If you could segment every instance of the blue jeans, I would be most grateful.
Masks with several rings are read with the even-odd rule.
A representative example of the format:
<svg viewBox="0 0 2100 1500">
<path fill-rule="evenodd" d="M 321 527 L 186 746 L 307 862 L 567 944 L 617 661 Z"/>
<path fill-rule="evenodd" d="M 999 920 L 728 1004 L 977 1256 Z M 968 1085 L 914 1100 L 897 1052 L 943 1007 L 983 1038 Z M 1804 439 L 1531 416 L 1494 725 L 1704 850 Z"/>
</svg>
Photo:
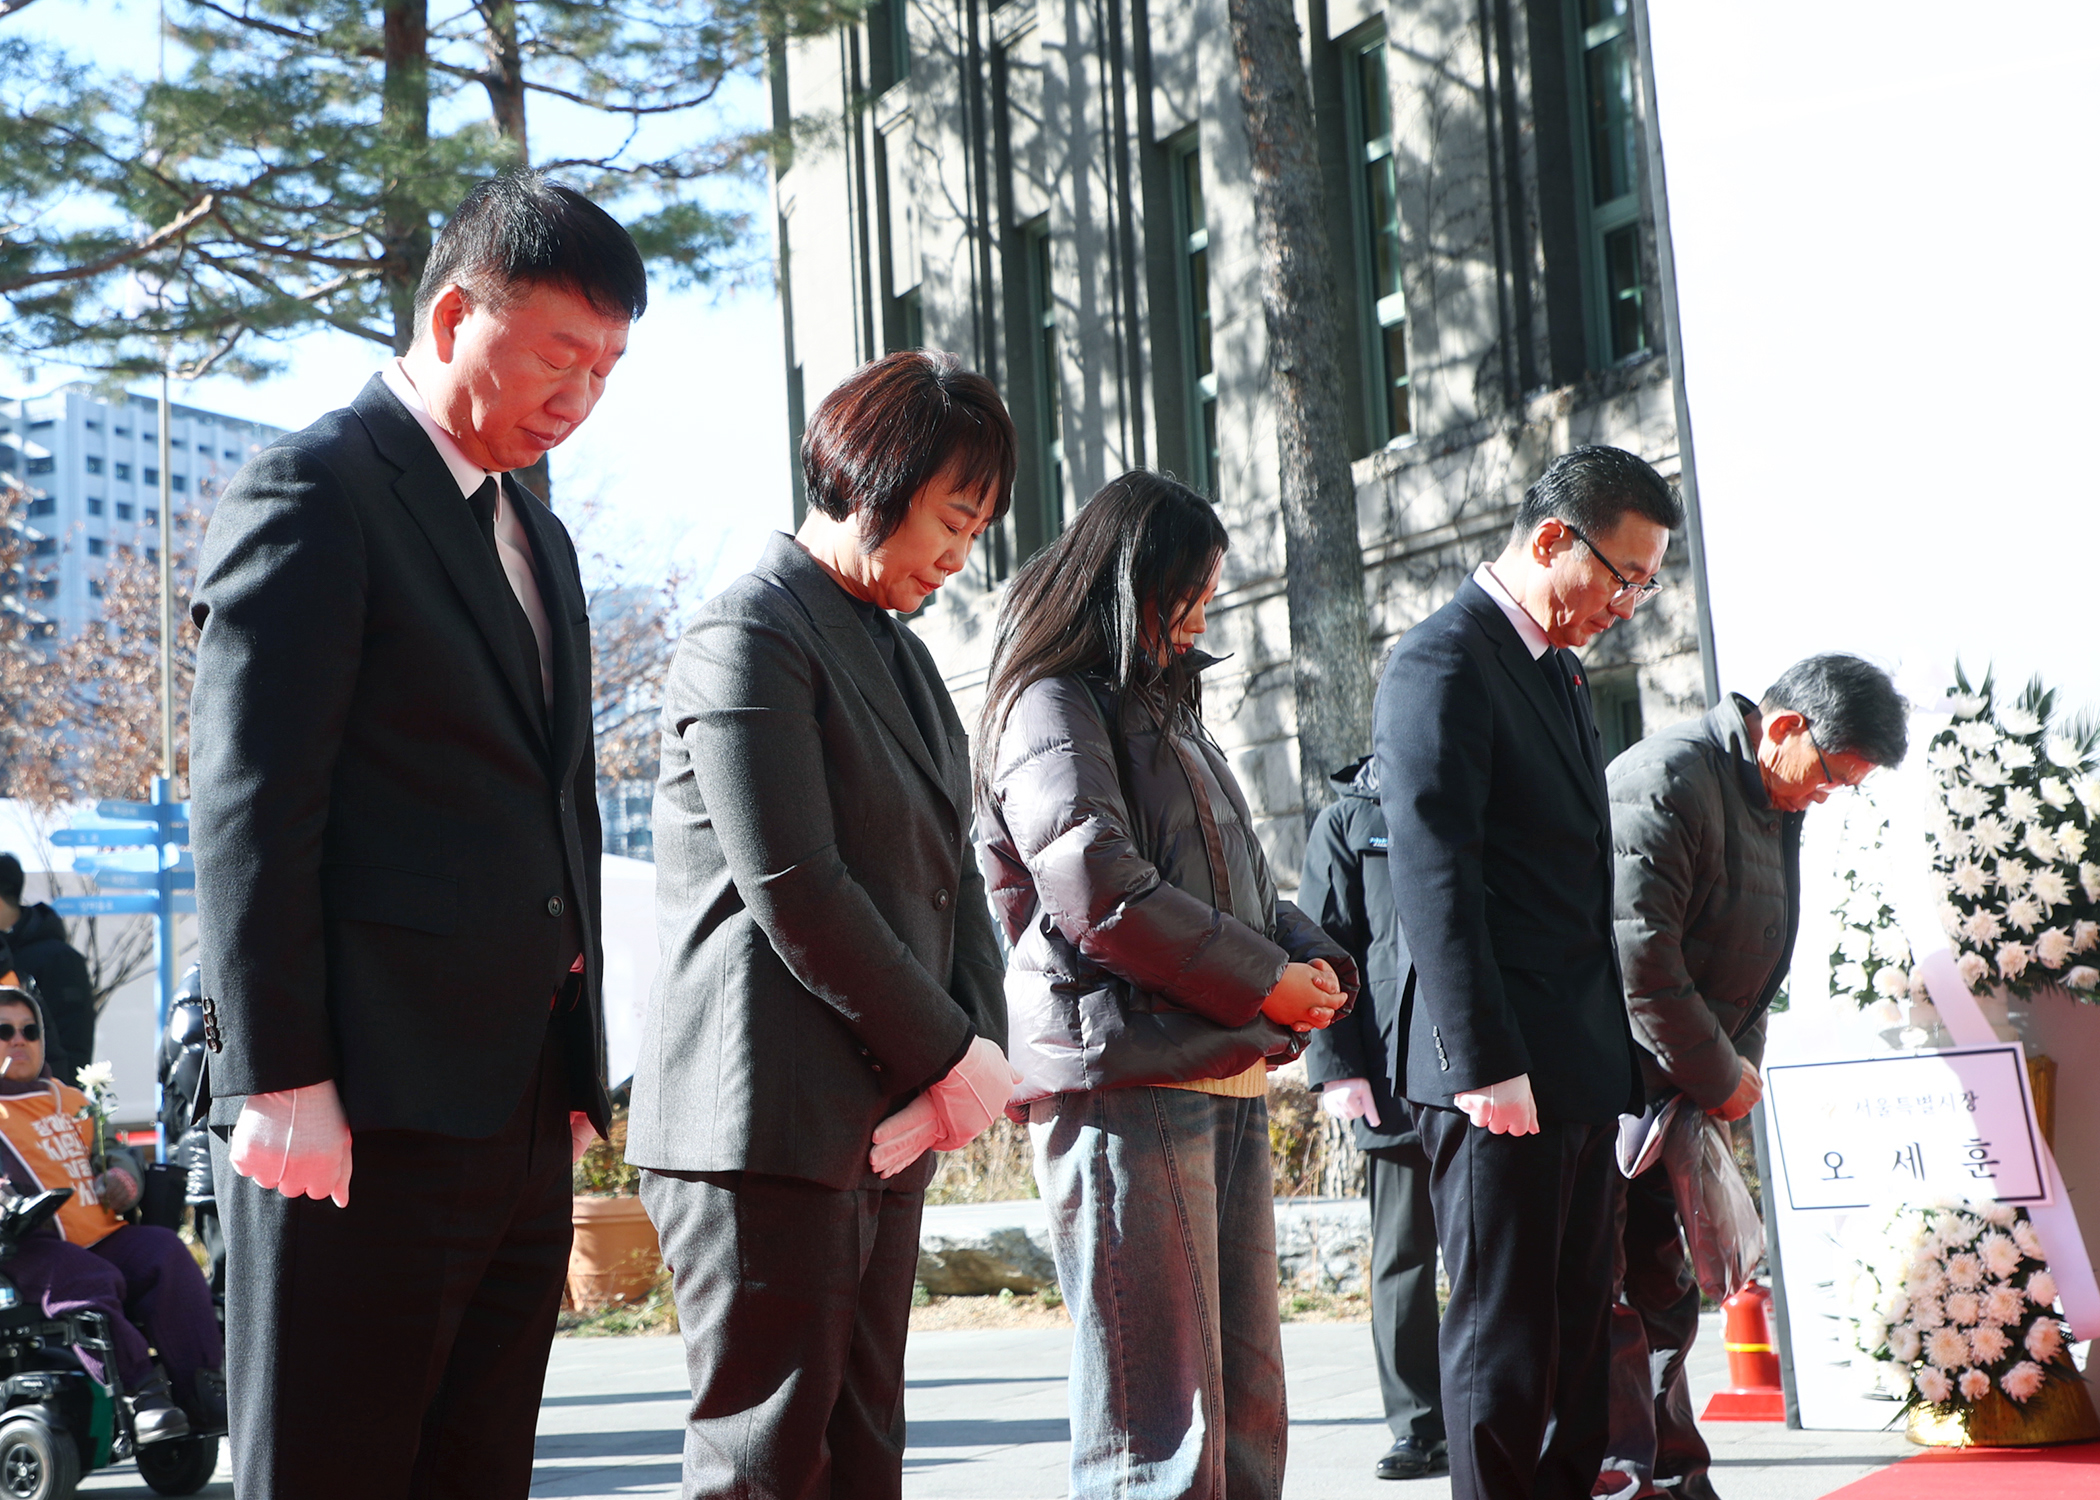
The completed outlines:
<svg viewBox="0 0 2100 1500">
<path fill-rule="evenodd" d="M 1049 1208 L 1053 1254 L 1075 1331 L 1069 1392 L 1072 1438 L 1070 1493 L 1075 1500 L 1274 1500 L 1281 1492 L 1287 1433 L 1266 1100 L 1229 1098 L 1170 1088 L 1137 1087 L 1054 1096 L 1030 1107 L 1037 1180 Z"/>
</svg>

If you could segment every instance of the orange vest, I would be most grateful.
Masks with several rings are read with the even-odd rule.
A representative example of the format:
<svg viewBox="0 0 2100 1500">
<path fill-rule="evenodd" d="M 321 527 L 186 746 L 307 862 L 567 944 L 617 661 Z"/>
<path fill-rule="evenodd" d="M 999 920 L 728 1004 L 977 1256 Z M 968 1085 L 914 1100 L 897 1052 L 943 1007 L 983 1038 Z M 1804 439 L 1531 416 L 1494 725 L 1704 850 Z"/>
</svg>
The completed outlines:
<svg viewBox="0 0 2100 1500">
<path fill-rule="evenodd" d="M 47 1189 L 71 1188 L 75 1195 L 59 1209 L 55 1221 L 64 1240 L 83 1246 L 92 1245 L 125 1223 L 100 1203 L 94 1185 L 91 1121 L 79 1117 L 87 1099 L 79 1090 L 47 1078 L 44 1088 L 18 1096 L 0 1098 L 0 1138 L 4 1138 L 10 1154 Z"/>
</svg>

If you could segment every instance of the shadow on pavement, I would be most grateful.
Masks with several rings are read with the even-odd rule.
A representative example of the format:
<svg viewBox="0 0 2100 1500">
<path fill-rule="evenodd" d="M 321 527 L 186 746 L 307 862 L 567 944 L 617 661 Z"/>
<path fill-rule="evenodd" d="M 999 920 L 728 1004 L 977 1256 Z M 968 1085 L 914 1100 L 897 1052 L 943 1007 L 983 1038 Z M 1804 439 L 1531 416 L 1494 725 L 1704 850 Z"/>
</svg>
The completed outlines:
<svg viewBox="0 0 2100 1500">
<path fill-rule="evenodd" d="M 682 1454 L 683 1427 L 601 1431 L 578 1433 L 540 1434 L 535 1445 L 535 1460 L 594 1458 L 619 1458 Z"/>
<path fill-rule="evenodd" d="M 911 1421 L 908 1426 L 908 1450 L 974 1449 L 1070 1442 L 1069 1421 L 1063 1418 L 1005 1419 L 936 1419 Z M 915 1453 L 907 1452 L 907 1463 L 915 1461 Z"/>
<path fill-rule="evenodd" d="M 544 1396 L 540 1404 L 544 1408 L 613 1405 L 671 1400 L 690 1401 L 690 1392 L 682 1388 L 652 1392 L 623 1392 L 576 1394 L 560 1396 Z"/>
</svg>

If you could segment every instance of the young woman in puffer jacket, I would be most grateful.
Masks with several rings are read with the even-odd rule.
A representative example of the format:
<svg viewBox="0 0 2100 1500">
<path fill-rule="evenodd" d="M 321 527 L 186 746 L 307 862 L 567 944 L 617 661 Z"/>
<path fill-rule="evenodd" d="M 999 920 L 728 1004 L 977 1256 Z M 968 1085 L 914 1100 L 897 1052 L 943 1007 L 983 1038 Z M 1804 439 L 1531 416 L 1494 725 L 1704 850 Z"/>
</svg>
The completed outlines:
<svg viewBox="0 0 2100 1500">
<path fill-rule="evenodd" d="M 1344 950 L 1276 892 L 1243 795 L 1200 719 L 1200 672 L 1214 659 L 1196 650 L 1229 540 L 1211 505 L 1173 479 L 1137 470 L 1111 482 L 1015 577 L 1001 611 L 977 756 L 979 859 L 1011 950 L 1007 979 L 1012 1061 L 1023 1077 L 1008 1111 L 1029 1123 L 1060 1281 L 1076 1328 L 1071 1376 L 1071 1495 L 1125 1500 L 1276 1497 L 1282 1484 L 1287 1424 L 1277 1294 L 1265 1075 L 1352 1003 L 1358 979 Z"/>
</svg>

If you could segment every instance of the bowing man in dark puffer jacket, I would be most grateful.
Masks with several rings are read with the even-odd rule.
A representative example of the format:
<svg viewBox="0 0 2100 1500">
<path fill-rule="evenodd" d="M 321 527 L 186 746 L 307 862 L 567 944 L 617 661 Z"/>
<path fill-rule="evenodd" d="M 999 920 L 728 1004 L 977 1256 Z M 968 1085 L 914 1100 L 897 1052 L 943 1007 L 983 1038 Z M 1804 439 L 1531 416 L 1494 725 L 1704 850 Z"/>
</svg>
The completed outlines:
<svg viewBox="0 0 2100 1500">
<path fill-rule="evenodd" d="M 1012 582 L 1001 615 L 979 744 L 977 826 L 987 886 L 1011 948 L 1007 978 L 1011 1060 L 1023 1077 L 1009 1110 L 1030 1124 L 1058 1273 L 1076 1327 L 1071 1382 L 1071 1495 L 1160 1500 L 1187 1495 L 1274 1496 L 1281 1490 L 1286 1428 L 1266 1107 L 1266 1073 L 1352 1004 L 1358 980 L 1348 953 L 1276 892 L 1243 795 L 1199 717 L 1199 674 L 1212 659 L 1195 650 L 1228 541 L 1211 505 L 1172 479 L 1136 471 L 1111 481 Z"/>
</svg>

